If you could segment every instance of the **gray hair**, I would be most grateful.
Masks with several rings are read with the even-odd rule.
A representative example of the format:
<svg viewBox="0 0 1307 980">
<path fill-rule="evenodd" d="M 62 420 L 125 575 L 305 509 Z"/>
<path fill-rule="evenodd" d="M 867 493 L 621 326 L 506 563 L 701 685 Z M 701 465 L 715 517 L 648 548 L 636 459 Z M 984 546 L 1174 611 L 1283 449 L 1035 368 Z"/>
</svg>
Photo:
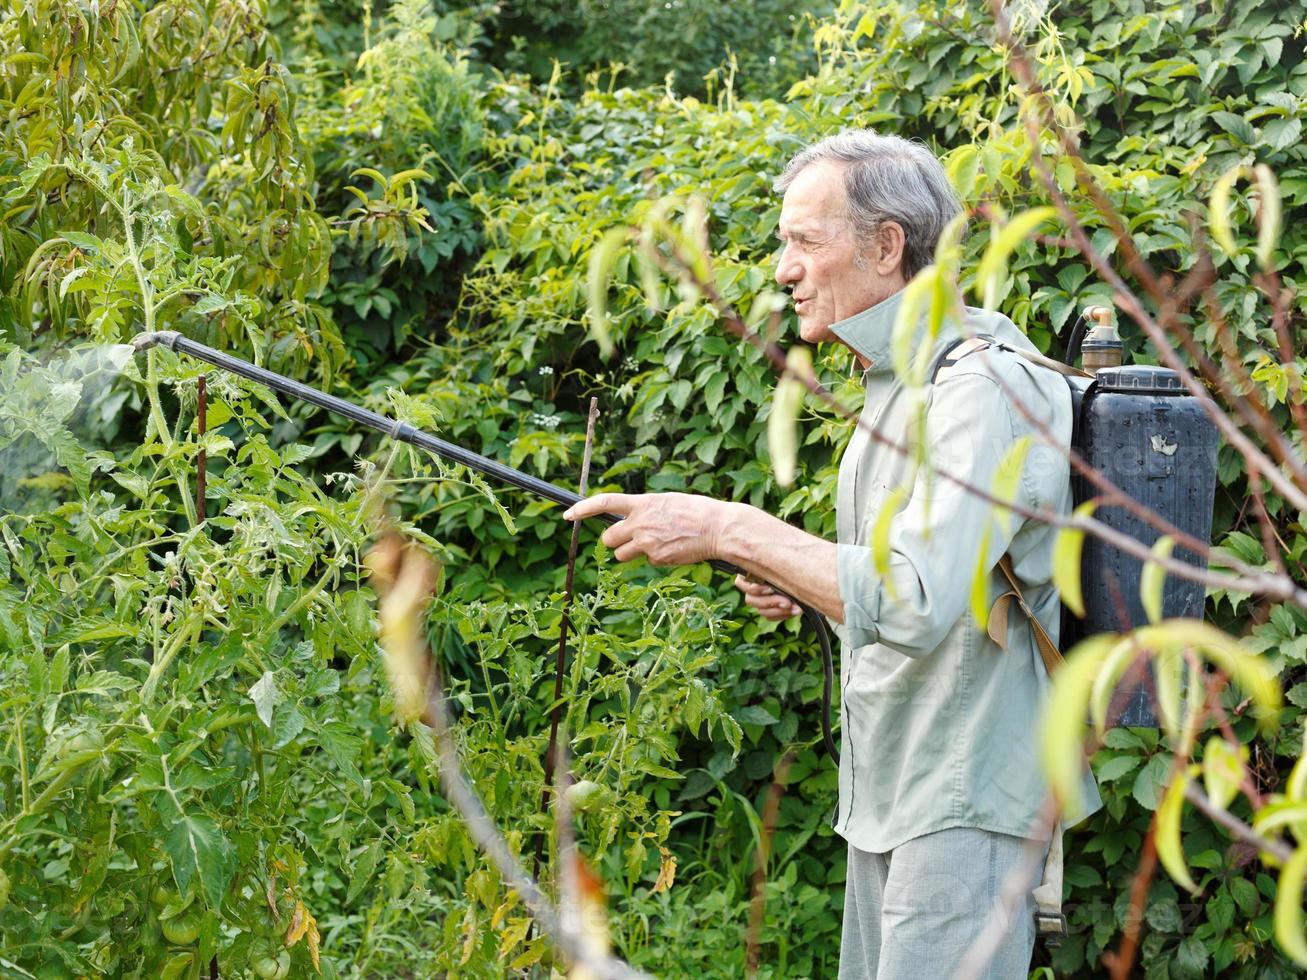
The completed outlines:
<svg viewBox="0 0 1307 980">
<path fill-rule="evenodd" d="M 827 160 L 848 164 L 844 174 L 848 218 L 861 242 L 868 245 L 883 222 L 893 221 L 903 229 L 905 239 L 902 272 L 908 280 L 932 262 L 937 241 L 947 225 L 962 209 L 939 160 L 924 143 L 890 135 L 881 135 L 869 129 L 847 129 L 807 147 L 790 159 L 774 186 L 782 194 L 800 172 L 815 162 Z"/>
</svg>

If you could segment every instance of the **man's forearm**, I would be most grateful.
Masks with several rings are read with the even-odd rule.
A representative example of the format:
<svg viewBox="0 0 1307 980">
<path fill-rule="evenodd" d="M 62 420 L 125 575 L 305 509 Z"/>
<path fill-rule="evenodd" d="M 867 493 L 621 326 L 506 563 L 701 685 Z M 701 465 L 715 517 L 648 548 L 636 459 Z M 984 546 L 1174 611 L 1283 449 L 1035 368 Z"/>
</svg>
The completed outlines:
<svg viewBox="0 0 1307 980">
<path fill-rule="evenodd" d="M 726 505 L 716 549 L 720 558 L 741 567 L 756 578 L 763 579 L 838 622 L 843 622 L 844 608 L 840 594 L 837 570 L 837 545 L 796 528 L 777 518 L 747 504 L 731 503 Z"/>
</svg>

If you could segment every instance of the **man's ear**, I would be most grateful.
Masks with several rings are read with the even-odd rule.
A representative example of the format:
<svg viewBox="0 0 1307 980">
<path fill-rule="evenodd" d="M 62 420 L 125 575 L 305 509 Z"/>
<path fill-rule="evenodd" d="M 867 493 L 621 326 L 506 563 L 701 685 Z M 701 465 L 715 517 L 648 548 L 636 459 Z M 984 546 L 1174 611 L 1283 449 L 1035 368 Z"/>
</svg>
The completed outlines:
<svg viewBox="0 0 1307 980">
<path fill-rule="evenodd" d="M 884 221 L 877 229 L 875 244 L 872 251 L 878 273 L 882 276 L 889 276 L 901 269 L 904 255 L 905 237 L 902 227 L 895 221 Z"/>
</svg>

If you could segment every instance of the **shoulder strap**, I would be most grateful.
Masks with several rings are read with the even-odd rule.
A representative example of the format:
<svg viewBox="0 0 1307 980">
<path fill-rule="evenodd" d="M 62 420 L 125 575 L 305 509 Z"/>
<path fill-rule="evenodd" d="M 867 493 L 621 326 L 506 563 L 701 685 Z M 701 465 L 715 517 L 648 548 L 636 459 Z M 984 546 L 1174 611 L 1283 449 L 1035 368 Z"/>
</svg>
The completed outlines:
<svg viewBox="0 0 1307 980">
<path fill-rule="evenodd" d="M 987 632 L 991 639 L 1003 650 L 1007 650 L 1007 624 L 1009 607 L 1014 601 L 1030 623 L 1035 640 L 1046 669 L 1051 677 L 1064 661 L 1062 655 L 1042 624 L 1025 601 L 1009 555 L 1003 554 L 998 566 L 1009 583 L 1010 589 L 998 597 L 990 612 Z"/>
<path fill-rule="evenodd" d="M 938 356 L 931 374 L 930 383 L 935 383 L 942 373 L 954 367 L 960 360 L 968 355 L 992 346 L 999 346 L 993 337 L 985 335 L 977 335 L 973 337 L 957 338 L 950 342 Z"/>
</svg>

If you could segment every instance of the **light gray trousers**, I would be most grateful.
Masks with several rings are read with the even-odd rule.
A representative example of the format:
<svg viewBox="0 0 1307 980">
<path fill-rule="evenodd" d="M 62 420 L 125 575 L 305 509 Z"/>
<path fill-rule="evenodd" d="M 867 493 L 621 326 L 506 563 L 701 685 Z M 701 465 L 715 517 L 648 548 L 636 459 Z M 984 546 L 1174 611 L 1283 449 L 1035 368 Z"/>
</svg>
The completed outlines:
<svg viewBox="0 0 1307 980">
<path fill-rule="evenodd" d="M 1030 848 L 1038 848 L 1039 867 L 1030 878 L 1037 884 L 1048 843 L 971 828 L 956 828 L 923 835 L 884 853 L 870 853 L 850 845 L 838 980 L 950 980 L 973 945 L 994 919 L 1005 931 L 985 969 L 971 975 L 986 980 L 1026 980 L 1035 937 L 1033 918 L 1035 905 L 1028 888 L 1003 902 L 1005 880 L 1020 881 L 1022 866 L 1030 864 Z"/>
</svg>

